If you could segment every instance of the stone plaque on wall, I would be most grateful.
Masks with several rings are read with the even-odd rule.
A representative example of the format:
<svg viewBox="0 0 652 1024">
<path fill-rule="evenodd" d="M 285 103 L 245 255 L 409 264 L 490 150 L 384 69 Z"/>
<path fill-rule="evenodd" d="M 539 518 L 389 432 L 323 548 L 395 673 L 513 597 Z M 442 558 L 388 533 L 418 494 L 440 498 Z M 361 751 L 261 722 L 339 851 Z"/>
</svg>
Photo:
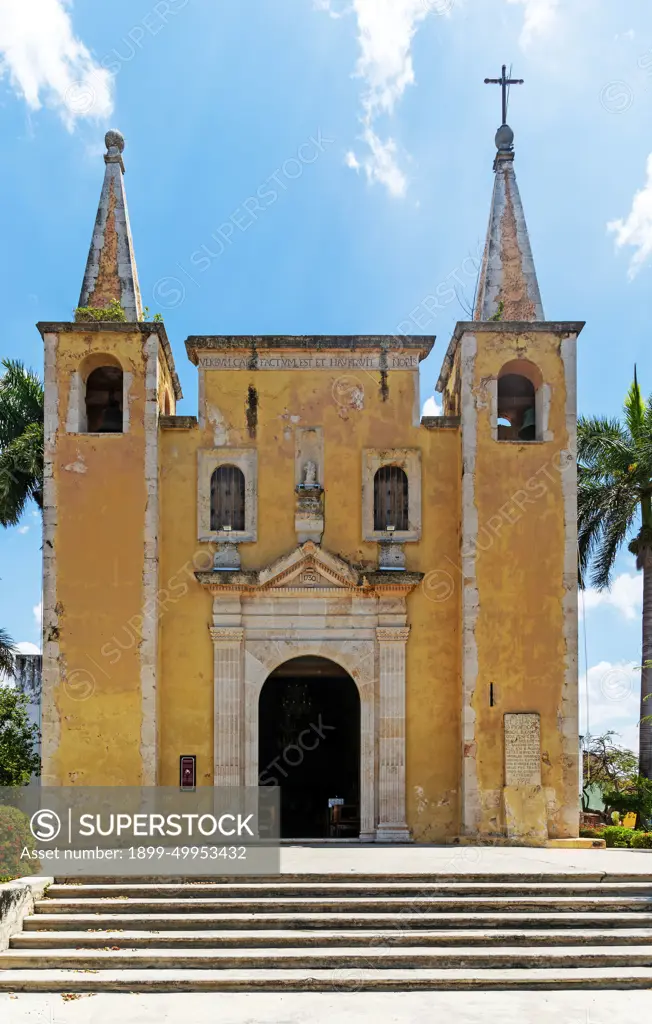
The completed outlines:
<svg viewBox="0 0 652 1024">
<path fill-rule="evenodd" d="M 541 786 L 541 760 L 540 715 L 533 713 L 509 713 L 504 716 L 505 755 L 505 786 Z"/>
</svg>

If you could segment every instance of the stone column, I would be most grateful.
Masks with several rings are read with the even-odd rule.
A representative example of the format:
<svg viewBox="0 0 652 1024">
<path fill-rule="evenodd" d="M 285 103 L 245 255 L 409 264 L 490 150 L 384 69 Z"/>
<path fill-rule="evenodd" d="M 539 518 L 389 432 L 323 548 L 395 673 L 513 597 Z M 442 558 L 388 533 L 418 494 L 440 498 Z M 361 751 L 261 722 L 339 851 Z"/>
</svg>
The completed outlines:
<svg viewBox="0 0 652 1024">
<path fill-rule="evenodd" d="M 209 627 L 214 646 L 214 786 L 244 786 L 243 732 L 244 726 L 243 704 L 244 700 L 244 664 L 243 643 L 244 629 L 237 627 Z"/>
<path fill-rule="evenodd" d="M 380 842 L 407 842 L 411 839 L 406 822 L 405 731 L 405 650 L 410 627 L 378 627 L 376 631 L 379 653 L 379 770 L 378 778 L 379 792 L 378 798 L 379 818 L 375 839 Z"/>
</svg>

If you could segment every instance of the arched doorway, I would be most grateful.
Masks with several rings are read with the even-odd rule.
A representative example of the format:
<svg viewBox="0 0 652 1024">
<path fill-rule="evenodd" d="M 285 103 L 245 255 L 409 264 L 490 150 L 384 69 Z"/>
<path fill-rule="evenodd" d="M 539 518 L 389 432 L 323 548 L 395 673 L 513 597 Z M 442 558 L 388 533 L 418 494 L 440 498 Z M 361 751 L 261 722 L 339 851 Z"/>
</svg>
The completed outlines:
<svg viewBox="0 0 652 1024">
<path fill-rule="evenodd" d="M 337 799 L 345 801 L 337 813 L 342 820 L 336 831 L 338 836 L 358 837 L 360 830 L 360 700 L 356 684 L 349 674 L 336 663 L 322 657 L 304 656 L 287 661 L 270 674 L 263 686 L 259 701 L 259 785 L 279 785 L 281 792 L 281 838 L 326 838 L 333 833 L 328 800 Z"/>
</svg>

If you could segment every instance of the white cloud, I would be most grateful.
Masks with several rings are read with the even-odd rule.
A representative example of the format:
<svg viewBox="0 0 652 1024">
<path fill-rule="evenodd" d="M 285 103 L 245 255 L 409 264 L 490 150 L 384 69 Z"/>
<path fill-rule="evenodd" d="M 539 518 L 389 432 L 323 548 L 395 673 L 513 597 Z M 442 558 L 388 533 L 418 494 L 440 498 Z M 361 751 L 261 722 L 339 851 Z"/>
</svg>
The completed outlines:
<svg viewBox="0 0 652 1024">
<path fill-rule="evenodd" d="M 360 52 L 355 74 L 364 80 L 365 86 L 362 96 L 362 141 L 367 145 L 367 153 L 362 156 L 349 152 L 346 157 L 346 165 L 356 170 L 363 168 L 369 181 L 382 183 L 394 197 L 402 197 L 406 193 L 407 183 L 405 175 L 399 166 L 397 144 L 393 138 L 382 139 L 375 129 L 376 120 L 382 115 L 391 115 L 407 86 L 413 84 L 415 80 L 411 51 L 412 41 L 420 23 L 434 9 L 438 13 L 449 13 L 447 0 L 352 0 L 348 8 L 335 7 L 333 0 L 316 0 L 316 6 L 334 16 L 340 16 L 345 13 L 354 13 L 356 17 Z"/>
<path fill-rule="evenodd" d="M 389 137 L 384 143 L 370 126 L 366 124 L 362 137 L 369 147 L 369 153 L 362 161 L 361 165 L 364 169 L 368 179 L 371 183 L 378 182 L 385 185 L 391 195 L 399 198 L 405 195 L 407 187 L 407 180 L 397 161 L 397 147 L 395 141 Z M 351 154 L 357 162 L 356 154 Z"/>
<path fill-rule="evenodd" d="M 32 610 L 38 627 L 41 629 L 42 627 L 42 602 L 39 602 Z"/>
<path fill-rule="evenodd" d="M 31 110 L 38 110 L 44 105 L 54 108 L 71 131 L 78 117 L 106 118 L 113 110 L 111 74 L 95 62 L 85 44 L 74 34 L 70 14 L 71 0 L 0 0 L 0 77 L 7 76 L 14 91 L 22 96 Z"/>
<path fill-rule="evenodd" d="M 23 654 L 41 654 L 40 648 L 36 645 L 27 641 L 23 641 L 19 642 L 15 645 L 18 653 Z"/>
<path fill-rule="evenodd" d="M 524 8 L 524 22 L 519 41 L 522 48 L 527 49 L 538 36 L 549 36 L 556 25 L 558 12 L 559 0 L 507 0 L 512 4 L 521 4 Z"/>
<path fill-rule="evenodd" d="M 614 663 L 602 661 L 588 670 L 588 726 L 591 735 L 596 736 L 612 730 L 618 734 L 614 741 L 638 753 L 640 702 L 640 670 L 635 662 L 622 662 Z M 580 733 L 587 734 L 587 719 L 586 678 L 583 673 L 579 678 L 580 712 Z"/>
<path fill-rule="evenodd" d="M 341 18 L 348 11 L 345 9 L 339 10 L 334 7 L 335 0 L 313 0 L 315 9 L 324 11 L 329 14 L 332 18 L 337 19 Z"/>
<path fill-rule="evenodd" d="M 626 619 L 634 620 L 640 617 L 642 607 L 643 585 L 642 574 L 633 574 L 623 573 L 615 578 L 610 590 L 599 591 L 591 587 L 586 588 L 584 595 L 580 594 L 579 601 L 580 615 L 584 606 L 587 612 L 600 606 L 616 608 Z"/>
<path fill-rule="evenodd" d="M 24 525 L 17 528 L 18 533 L 23 535 L 29 532 L 29 527 L 28 525 Z"/>
<path fill-rule="evenodd" d="M 425 402 L 422 409 L 422 416 L 442 416 L 442 408 L 435 396 L 430 396 Z"/>
<path fill-rule="evenodd" d="M 615 244 L 618 249 L 626 245 L 636 249 L 630 263 L 629 272 L 629 279 L 633 279 L 652 253 L 652 153 L 647 157 L 646 170 L 646 182 L 642 189 L 636 192 L 633 198 L 631 210 L 625 220 L 619 219 L 607 223 L 607 231 L 615 233 L 616 237 Z"/>
</svg>

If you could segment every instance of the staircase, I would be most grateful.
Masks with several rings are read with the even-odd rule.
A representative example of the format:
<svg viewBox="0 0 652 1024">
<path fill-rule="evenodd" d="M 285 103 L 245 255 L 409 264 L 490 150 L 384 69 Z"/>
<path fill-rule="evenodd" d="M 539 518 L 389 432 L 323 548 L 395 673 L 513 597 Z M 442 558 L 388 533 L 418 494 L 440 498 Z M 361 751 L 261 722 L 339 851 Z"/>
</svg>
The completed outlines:
<svg viewBox="0 0 652 1024">
<path fill-rule="evenodd" d="M 272 878 L 222 879 L 208 882 L 62 883 L 53 884 L 0 958 L 0 992 L 289 991 L 626 988 L 652 988 L 652 873 L 648 875 L 409 875 L 284 875 Z"/>
</svg>

